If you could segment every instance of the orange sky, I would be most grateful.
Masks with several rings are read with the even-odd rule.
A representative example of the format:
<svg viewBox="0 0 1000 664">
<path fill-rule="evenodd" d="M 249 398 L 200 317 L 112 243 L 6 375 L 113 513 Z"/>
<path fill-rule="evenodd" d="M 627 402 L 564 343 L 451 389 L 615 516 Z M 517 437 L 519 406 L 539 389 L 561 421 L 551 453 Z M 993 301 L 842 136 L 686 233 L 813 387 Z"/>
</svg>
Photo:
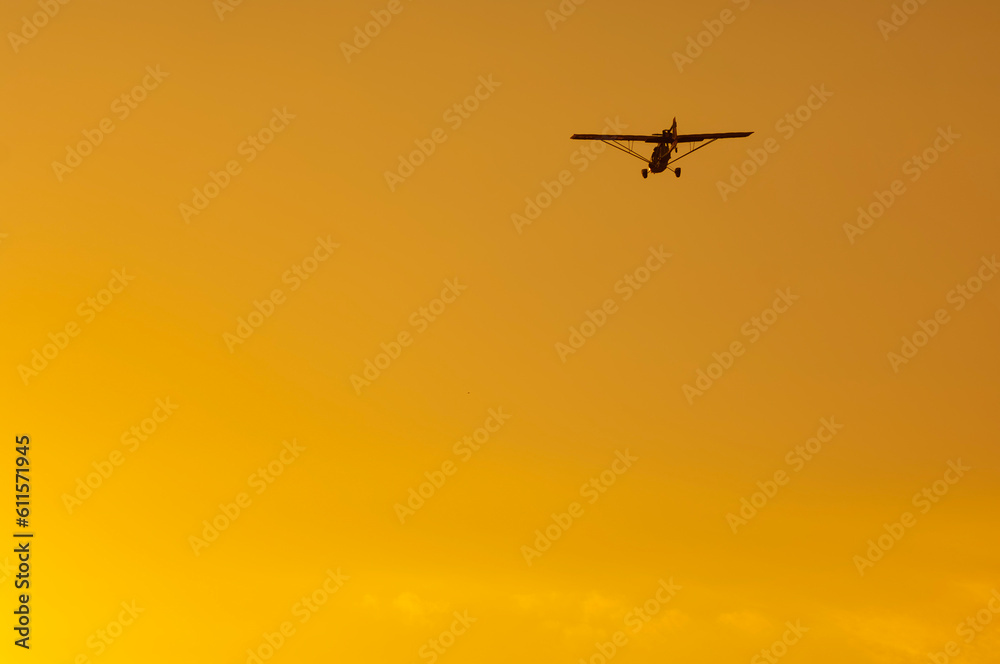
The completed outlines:
<svg viewBox="0 0 1000 664">
<path fill-rule="evenodd" d="M 6 642 L 2 662 L 316 661 L 425 662 L 870 662 L 990 662 L 1000 650 L 996 501 L 1000 292 L 995 174 L 998 6 L 989 2 L 902 4 L 894 17 L 893 3 L 692 2 L 680 4 L 587 2 L 241 2 L 201 0 L 155 3 L 12 0 L 4 4 L 0 122 L 0 310 L 6 315 L 0 357 L 6 435 L 31 434 L 33 560 L 31 653 Z M 754 131 L 753 137 L 717 143 L 683 161 L 683 175 L 640 176 L 639 160 L 568 139 L 573 132 L 661 132 L 676 118 L 682 132 Z M 1 606 L 16 608 L 9 553 L 0 555 Z"/>
</svg>

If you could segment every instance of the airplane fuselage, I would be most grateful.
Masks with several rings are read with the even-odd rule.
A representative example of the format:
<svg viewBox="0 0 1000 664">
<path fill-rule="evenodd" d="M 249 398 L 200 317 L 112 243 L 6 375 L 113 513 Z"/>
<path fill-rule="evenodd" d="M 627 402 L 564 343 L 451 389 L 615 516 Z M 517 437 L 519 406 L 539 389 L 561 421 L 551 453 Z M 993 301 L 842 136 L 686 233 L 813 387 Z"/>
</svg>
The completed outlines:
<svg viewBox="0 0 1000 664">
<path fill-rule="evenodd" d="M 664 130 L 662 134 L 662 140 L 656 144 L 649 162 L 650 170 L 653 174 L 661 173 L 668 169 L 671 157 L 677 147 L 677 124 L 675 119 L 672 127 L 668 130 Z"/>
<path fill-rule="evenodd" d="M 655 174 L 661 173 L 667 170 L 672 150 L 670 145 L 664 143 L 660 143 L 655 146 L 649 163 L 651 172 Z"/>
</svg>

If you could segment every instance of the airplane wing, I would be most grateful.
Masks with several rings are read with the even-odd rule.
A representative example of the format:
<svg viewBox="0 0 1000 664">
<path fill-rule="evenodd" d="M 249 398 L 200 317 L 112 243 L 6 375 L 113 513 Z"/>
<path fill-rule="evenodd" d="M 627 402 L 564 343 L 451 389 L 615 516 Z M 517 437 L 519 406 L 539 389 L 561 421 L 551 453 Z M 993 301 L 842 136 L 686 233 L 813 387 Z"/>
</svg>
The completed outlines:
<svg viewBox="0 0 1000 664">
<path fill-rule="evenodd" d="M 677 143 L 683 143 L 698 142 L 708 140 L 713 140 L 729 138 L 740 138 L 750 136 L 754 132 L 730 132 L 726 133 L 685 134 L 677 136 Z"/>
<path fill-rule="evenodd" d="M 664 143 L 663 133 L 651 135 L 622 135 L 600 134 L 575 134 L 571 136 L 571 140 L 587 140 L 633 142 L 658 143 Z M 727 138 L 738 138 L 750 136 L 753 132 L 730 132 L 728 133 L 686 134 L 677 136 L 677 143 L 686 143 Z"/>
<path fill-rule="evenodd" d="M 575 134 L 571 136 L 571 140 L 588 140 L 609 141 L 632 142 L 640 142 L 655 143 L 662 142 L 663 138 L 662 135 L 622 135 L 600 134 Z"/>
</svg>

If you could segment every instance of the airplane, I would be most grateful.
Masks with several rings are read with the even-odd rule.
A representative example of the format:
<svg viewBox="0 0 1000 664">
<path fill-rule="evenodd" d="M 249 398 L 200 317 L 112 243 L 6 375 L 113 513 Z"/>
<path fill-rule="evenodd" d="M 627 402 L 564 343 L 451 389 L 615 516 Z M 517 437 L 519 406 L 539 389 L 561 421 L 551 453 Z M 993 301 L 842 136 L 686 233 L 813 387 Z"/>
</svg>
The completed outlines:
<svg viewBox="0 0 1000 664">
<path fill-rule="evenodd" d="M 670 168 L 670 164 L 708 145 L 716 140 L 728 138 L 741 138 L 750 136 L 753 132 L 740 132 L 693 134 L 678 135 L 677 130 L 677 121 L 674 117 L 672 127 L 661 134 L 645 135 L 575 134 L 571 136 L 571 140 L 593 140 L 600 141 L 635 157 L 647 164 L 650 168 L 643 168 L 641 172 L 643 179 L 647 178 L 650 172 L 655 174 L 670 170 L 679 178 L 681 174 L 681 167 Z M 632 142 L 656 143 L 650 158 L 646 158 L 631 147 Z M 672 159 L 672 155 L 677 152 L 679 143 L 693 143 L 708 141 L 678 157 Z M 628 146 L 621 143 L 627 142 Z"/>
</svg>

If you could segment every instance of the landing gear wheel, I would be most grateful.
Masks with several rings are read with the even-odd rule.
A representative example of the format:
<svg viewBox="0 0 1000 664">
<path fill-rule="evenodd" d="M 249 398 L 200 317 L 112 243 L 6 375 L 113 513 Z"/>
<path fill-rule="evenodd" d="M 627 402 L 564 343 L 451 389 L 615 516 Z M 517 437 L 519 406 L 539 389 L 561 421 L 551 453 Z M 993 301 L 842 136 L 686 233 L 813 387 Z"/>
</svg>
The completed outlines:
<svg viewBox="0 0 1000 664">
<path fill-rule="evenodd" d="M 648 173 L 649 173 L 648 169 L 643 168 L 641 172 L 643 178 L 646 179 L 648 178 Z"/>
<path fill-rule="evenodd" d="M 675 169 L 675 175 L 678 179 L 681 175 L 681 168 L 679 167 Z"/>
</svg>

